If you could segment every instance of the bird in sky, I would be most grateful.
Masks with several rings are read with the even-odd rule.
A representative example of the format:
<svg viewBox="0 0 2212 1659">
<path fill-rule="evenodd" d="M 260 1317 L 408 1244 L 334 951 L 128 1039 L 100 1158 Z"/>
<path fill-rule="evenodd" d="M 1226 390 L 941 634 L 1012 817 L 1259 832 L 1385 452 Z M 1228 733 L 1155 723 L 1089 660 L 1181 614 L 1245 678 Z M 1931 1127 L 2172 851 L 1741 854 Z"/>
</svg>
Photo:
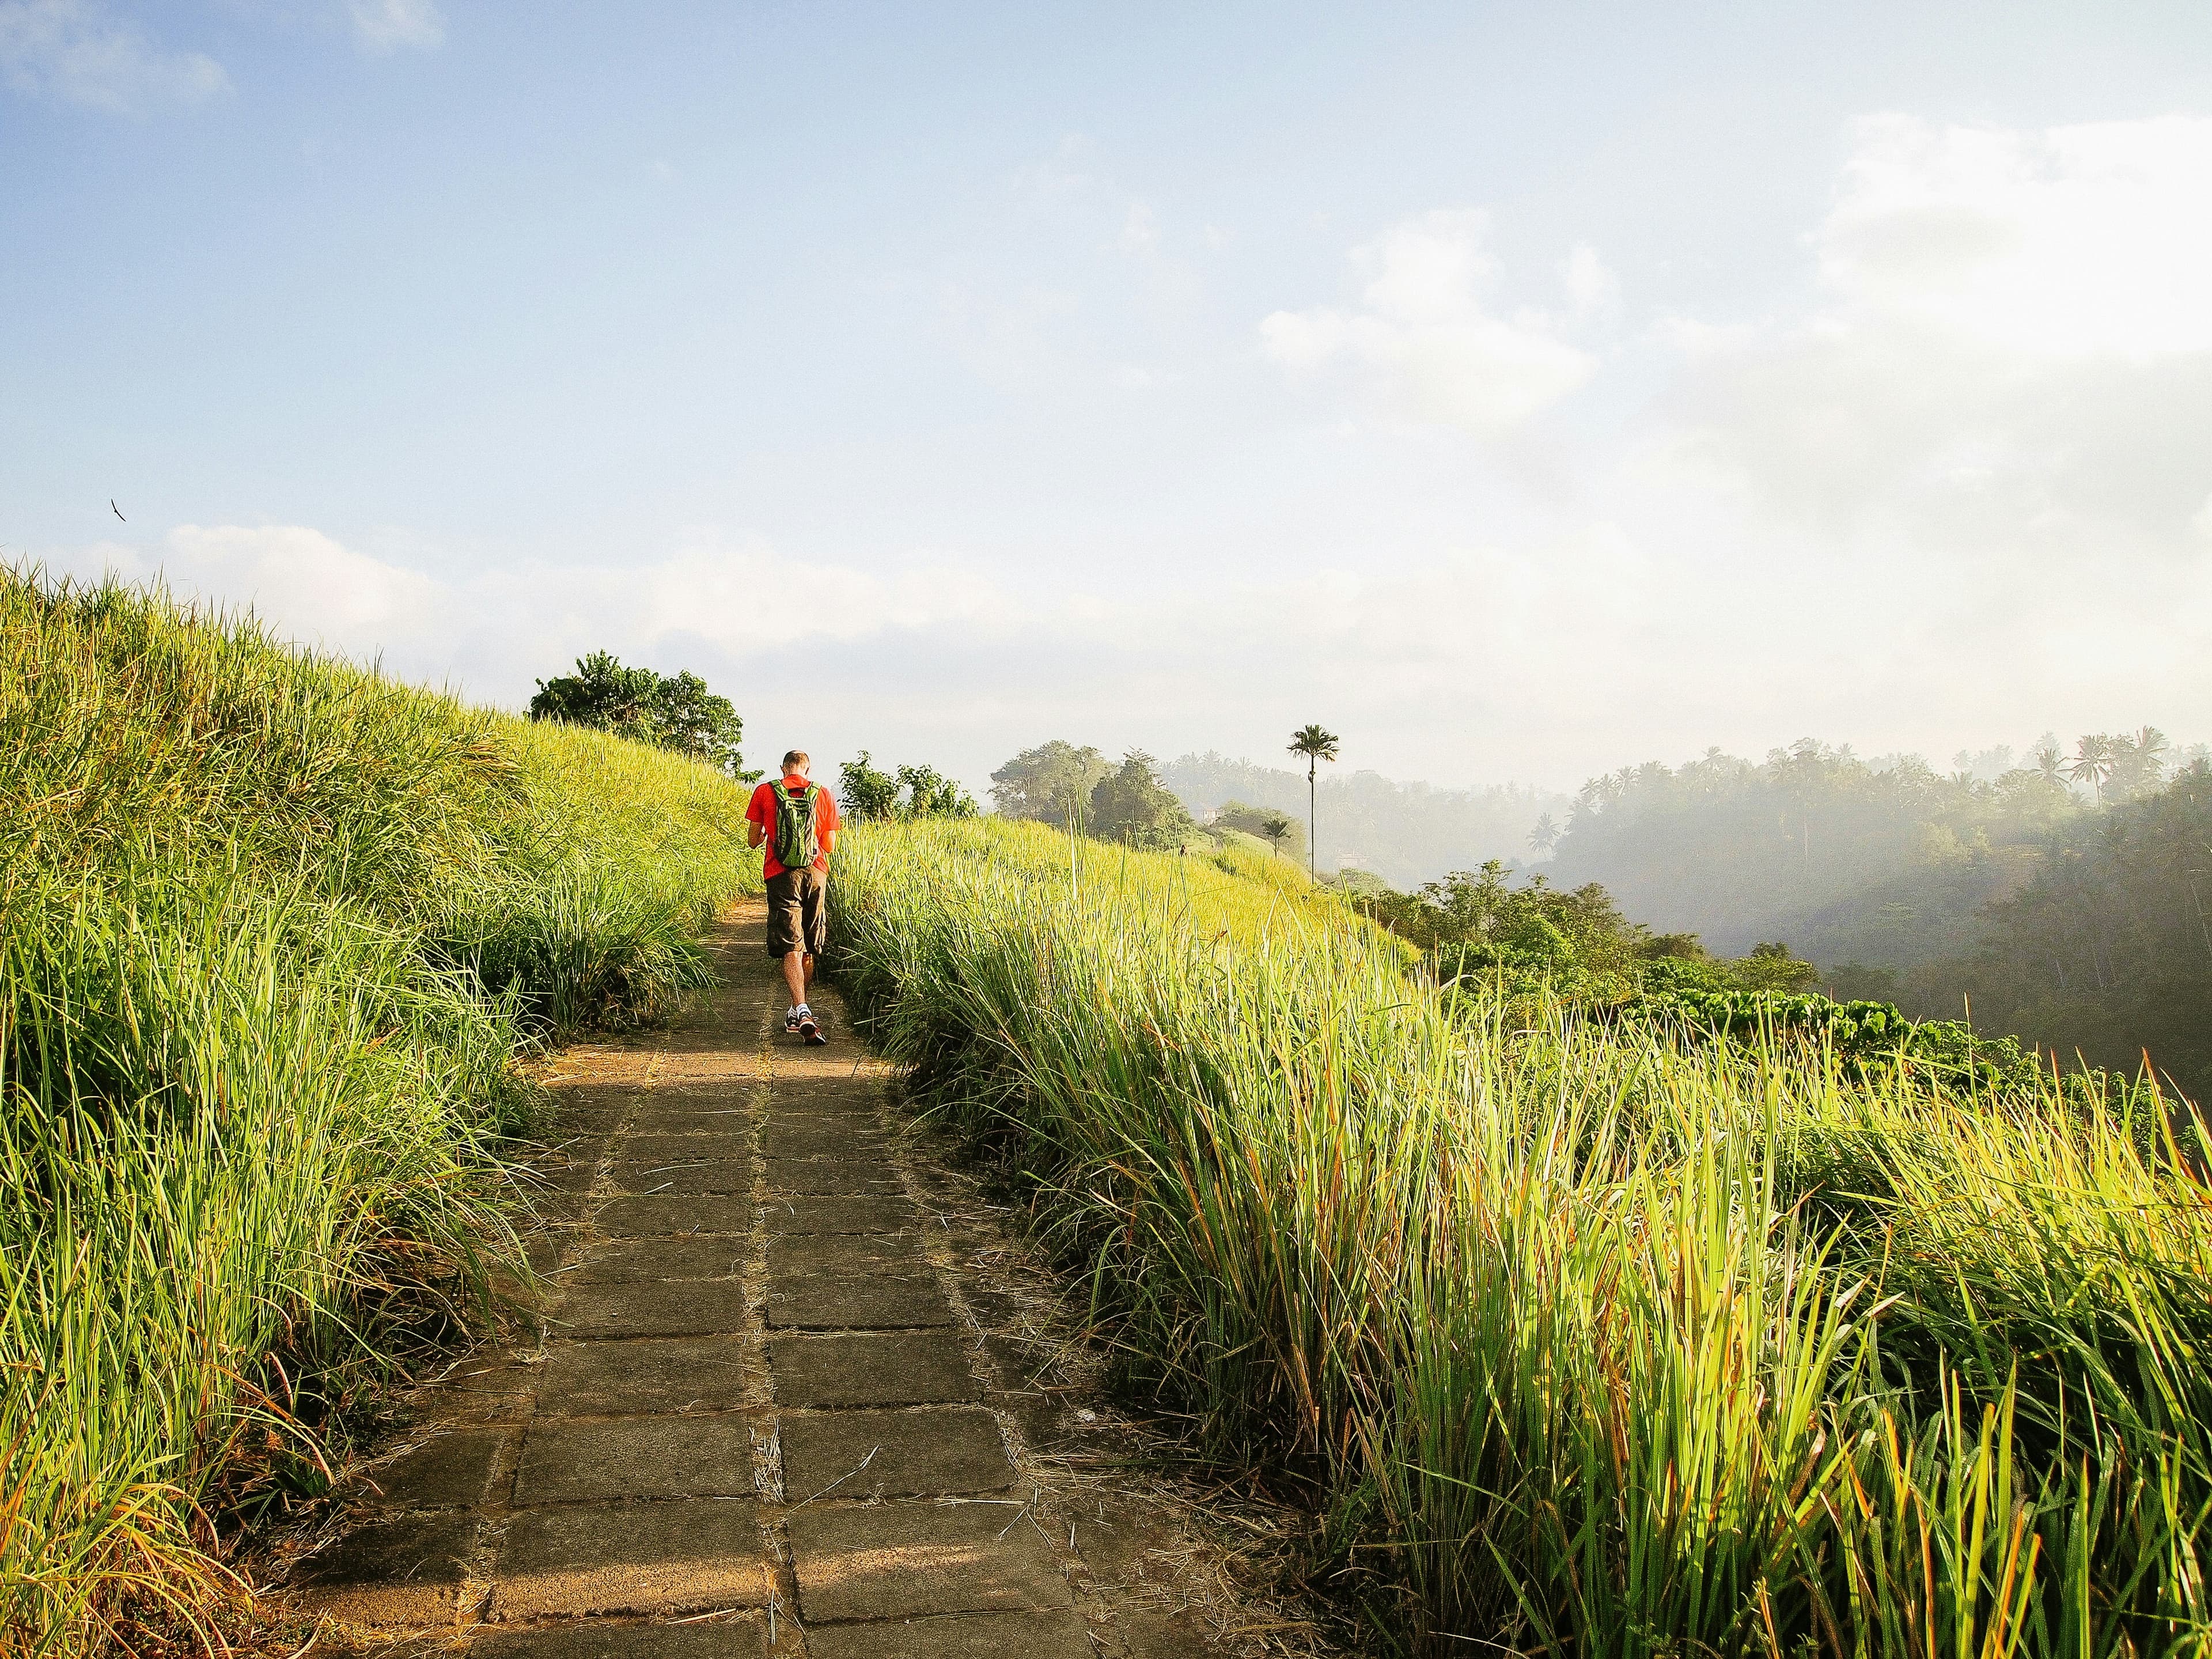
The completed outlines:
<svg viewBox="0 0 2212 1659">
<path fill-rule="evenodd" d="M 113 499 L 111 497 L 111 508 L 119 520 L 128 522 L 121 514 Z"/>
</svg>

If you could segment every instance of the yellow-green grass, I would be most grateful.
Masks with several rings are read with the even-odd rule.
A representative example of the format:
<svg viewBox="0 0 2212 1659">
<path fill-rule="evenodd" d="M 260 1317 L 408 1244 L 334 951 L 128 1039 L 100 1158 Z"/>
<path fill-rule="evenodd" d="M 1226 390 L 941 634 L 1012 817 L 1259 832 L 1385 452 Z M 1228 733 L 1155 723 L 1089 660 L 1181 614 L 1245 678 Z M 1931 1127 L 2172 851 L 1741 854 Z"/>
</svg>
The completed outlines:
<svg viewBox="0 0 2212 1659">
<path fill-rule="evenodd" d="M 649 1018 L 706 973 L 696 937 L 714 905 L 758 880 L 740 856 L 742 796 L 725 778 L 681 759 L 595 733 L 533 726 L 272 643 L 249 622 L 192 615 L 156 592 L 60 587 L 0 574 L 0 1650 L 83 1651 L 147 1621 L 207 1627 L 227 1588 L 217 1556 L 242 1517 L 320 1484 L 315 1434 L 362 1373 L 464 1322 L 521 1196 L 498 1158 L 501 1139 L 526 1123 L 536 1103 L 513 1066 L 519 1050 L 575 1028 Z"/>
<path fill-rule="evenodd" d="M 866 827 L 841 846 L 832 884 L 836 969 L 922 1099 L 1000 1147 L 1030 1182 L 1045 1236 L 1083 1273 L 1133 1381 L 1200 1413 L 1224 1459 L 1256 1461 L 1312 1492 L 1335 1581 L 1388 1639 L 1424 1654 L 1506 1648 L 1580 1655 L 2092 1656 L 2212 1651 L 2204 1539 L 2212 1492 L 2212 1202 L 2171 1148 L 2059 1099 L 2007 1103 L 1948 1096 L 1910 1074 L 1854 1084 L 1818 1051 L 1691 1047 L 1578 1021 L 1565 1009 L 1453 1011 L 1326 893 L 1294 894 L 1184 858 L 1122 854 L 1019 825 Z"/>
</svg>

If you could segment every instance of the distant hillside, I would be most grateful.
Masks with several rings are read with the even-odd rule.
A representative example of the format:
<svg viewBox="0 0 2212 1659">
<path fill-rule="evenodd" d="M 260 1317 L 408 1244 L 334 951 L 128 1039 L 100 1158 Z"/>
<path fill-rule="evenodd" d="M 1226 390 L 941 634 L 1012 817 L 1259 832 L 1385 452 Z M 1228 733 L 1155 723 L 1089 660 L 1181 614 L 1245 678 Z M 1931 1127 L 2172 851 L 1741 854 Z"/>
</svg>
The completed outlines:
<svg viewBox="0 0 2212 1659">
<path fill-rule="evenodd" d="M 1319 787 L 1318 862 L 1325 872 L 1349 864 L 1405 889 L 1496 859 L 1518 861 L 1528 856 L 1530 832 L 1543 815 L 1565 816 L 1572 799 L 1555 792 L 1510 784 L 1477 790 L 1443 790 L 1421 782 L 1399 782 L 1367 770 L 1331 776 L 1325 768 Z M 1164 781 L 1200 818 L 1231 800 L 1279 810 L 1305 823 L 1309 791 L 1304 770 L 1270 767 L 1210 753 L 1182 757 L 1160 769 Z"/>
</svg>

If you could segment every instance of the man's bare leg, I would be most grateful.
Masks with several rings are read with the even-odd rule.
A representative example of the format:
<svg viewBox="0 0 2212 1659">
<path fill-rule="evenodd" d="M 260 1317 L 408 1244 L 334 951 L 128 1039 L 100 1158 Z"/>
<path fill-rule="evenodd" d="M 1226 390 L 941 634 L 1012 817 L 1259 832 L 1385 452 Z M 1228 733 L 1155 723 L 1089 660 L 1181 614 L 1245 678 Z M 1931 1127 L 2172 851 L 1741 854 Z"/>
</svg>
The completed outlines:
<svg viewBox="0 0 2212 1659">
<path fill-rule="evenodd" d="M 793 1006 L 803 1006 L 806 1000 L 806 985 L 811 975 L 812 959 L 799 951 L 791 951 L 780 958 L 783 974 Z"/>
</svg>

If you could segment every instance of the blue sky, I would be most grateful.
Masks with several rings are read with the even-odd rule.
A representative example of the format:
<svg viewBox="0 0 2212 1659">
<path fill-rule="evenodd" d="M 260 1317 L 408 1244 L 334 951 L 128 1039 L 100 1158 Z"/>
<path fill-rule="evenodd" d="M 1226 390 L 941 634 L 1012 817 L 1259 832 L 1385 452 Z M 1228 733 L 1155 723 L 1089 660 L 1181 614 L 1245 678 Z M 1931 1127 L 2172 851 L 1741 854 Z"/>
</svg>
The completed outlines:
<svg viewBox="0 0 2212 1659">
<path fill-rule="evenodd" d="M 879 7 L 468 5 L 457 0 L 0 0 L 0 544 L 60 571 L 147 575 L 263 613 L 277 629 L 510 707 L 583 649 L 703 672 L 747 714 L 751 748 L 934 761 L 969 777 L 1044 738 L 1267 757 L 1311 719 L 1345 734 L 1347 761 L 1449 785 L 1513 778 L 1565 787 L 1619 763 L 1820 738 L 1928 753 L 2156 720 L 2187 741 L 2212 730 L 2212 8 L 2197 5 Z"/>
</svg>

